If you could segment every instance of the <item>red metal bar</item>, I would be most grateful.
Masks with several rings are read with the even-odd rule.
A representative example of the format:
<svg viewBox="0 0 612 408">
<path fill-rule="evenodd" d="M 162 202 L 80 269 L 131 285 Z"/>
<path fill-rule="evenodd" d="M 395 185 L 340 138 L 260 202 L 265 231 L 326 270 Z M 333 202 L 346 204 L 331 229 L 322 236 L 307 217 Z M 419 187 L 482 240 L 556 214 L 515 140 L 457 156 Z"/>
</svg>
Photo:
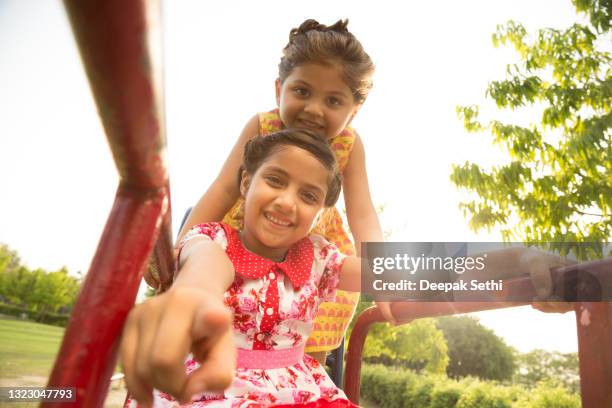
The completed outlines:
<svg viewBox="0 0 612 408">
<path fill-rule="evenodd" d="M 582 406 L 586 408 L 612 408 L 612 349 L 612 303 L 596 302 L 581 302 L 575 304 L 575 308 L 578 330 Z M 402 325 L 418 318 L 440 316 L 518 306 L 529 304 L 528 302 L 401 302 L 392 305 L 392 313 Z M 373 307 L 362 312 L 353 328 L 347 350 L 344 390 L 350 400 L 355 403 L 359 403 L 360 391 L 361 358 L 366 336 L 371 324 L 385 321 L 377 308 Z M 578 264 L 555 271 L 555 288 L 563 289 L 561 283 L 564 276 L 578 270 L 586 270 L 594 276 L 609 278 L 612 274 L 612 258 L 598 261 Z M 510 291 L 520 291 L 526 299 L 536 295 L 528 277 L 504 281 L 504 287 Z M 608 280 L 602 279 L 605 285 Z M 608 286 L 603 291 L 610 290 Z"/>
<path fill-rule="evenodd" d="M 133 305 L 142 275 L 162 227 L 169 237 L 169 196 L 165 154 L 164 118 L 161 103 L 161 80 L 159 48 L 151 48 L 151 44 L 160 47 L 159 29 L 159 4 L 153 1 L 91 0 L 66 0 L 65 4 L 120 177 L 120 183 L 112 210 L 74 309 L 49 381 L 49 387 L 76 387 L 76 407 L 102 407 L 116 359 L 116 347 L 126 315 Z M 162 253 L 172 253 L 166 236 L 161 241 Z M 44 407 L 66 407 L 66 403 L 43 403 Z"/>
<path fill-rule="evenodd" d="M 156 289 L 158 294 L 169 288 L 173 282 L 174 264 L 173 240 L 172 236 L 171 217 L 171 212 L 169 207 L 168 210 L 163 218 L 161 228 L 158 239 L 153 252 L 150 258 L 148 267 L 144 272 L 144 277 L 148 284 Z M 167 201 L 170 202 L 170 196 Z M 169 193 L 169 186 L 167 190 Z"/>
<path fill-rule="evenodd" d="M 601 407 L 612 408 L 612 303 L 596 302 L 577 303 L 576 313 L 579 353 L 579 360 L 581 383 L 582 406 L 586 408 L 591 407 Z"/>
</svg>

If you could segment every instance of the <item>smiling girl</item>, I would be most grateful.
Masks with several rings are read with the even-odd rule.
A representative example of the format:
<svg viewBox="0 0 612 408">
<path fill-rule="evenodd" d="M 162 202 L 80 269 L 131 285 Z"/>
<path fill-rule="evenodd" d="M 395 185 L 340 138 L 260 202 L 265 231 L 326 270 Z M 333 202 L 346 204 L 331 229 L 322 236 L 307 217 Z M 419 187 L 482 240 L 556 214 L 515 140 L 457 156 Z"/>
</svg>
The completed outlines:
<svg viewBox="0 0 612 408">
<path fill-rule="evenodd" d="M 360 291 L 360 263 L 356 257 L 345 257 L 334 244 L 317 235 L 308 234 L 321 209 L 334 205 L 340 193 L 341 181 L 334 155 L 327 143 L 308 130 L 288 129 L 263 137 L 255 137 L 246 144 L 238 188 L 244 203 L 244 226 L 239 231 L 224 223 L 208 223 L 197 225 L 188 232 L 179 244 L 179 273 L 172 287 L 166 292 L 136 307 L 128 317 L 120 349 L 128 387 L 132 396 L 145 406 L 167 407 L 176 406 L 175 395 L 184 402 L 191 401 L 192 394 L 206 390 L 220 390 L 197 396 L 191 406 L 256 407 L 284 404 L 315 404 L 336 407 L 354 406 L 333 383 L 319 363 L 303 352 L 320 302 L 335 298 L 336 287 L 348 291 Z M 194 354 L 184 365 L 185 357 L 190 350 Z M 134 407 L 137 401 L 130 399 L 125 406 Z"/>
</svg>

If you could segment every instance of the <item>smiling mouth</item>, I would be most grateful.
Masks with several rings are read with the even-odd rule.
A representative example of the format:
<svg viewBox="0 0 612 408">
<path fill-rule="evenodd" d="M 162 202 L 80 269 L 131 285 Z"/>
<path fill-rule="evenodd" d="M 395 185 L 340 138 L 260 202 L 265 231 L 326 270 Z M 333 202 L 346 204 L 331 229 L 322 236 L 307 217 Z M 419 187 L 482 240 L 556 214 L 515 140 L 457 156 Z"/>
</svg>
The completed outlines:
<svg viewBox="0 0 612 408">
<path fill-rule="evenodd" d="M 278 218 L 274 216 L 268 212 L 265 212 L 264 215 L 267 220 L 276 225 L 282 227 L 288 227 L 292 225 L 293 224 L 289 221 Z"/>
<path fill-rule="evenodd" d="M 304 127 L 309 129 L 316 130 L 321 131 L 319 130 L 324 130 L 324 126 L 318 124 L 318 123 L 303 119 L 298 119 L 298 122 Z"/>
</svg>

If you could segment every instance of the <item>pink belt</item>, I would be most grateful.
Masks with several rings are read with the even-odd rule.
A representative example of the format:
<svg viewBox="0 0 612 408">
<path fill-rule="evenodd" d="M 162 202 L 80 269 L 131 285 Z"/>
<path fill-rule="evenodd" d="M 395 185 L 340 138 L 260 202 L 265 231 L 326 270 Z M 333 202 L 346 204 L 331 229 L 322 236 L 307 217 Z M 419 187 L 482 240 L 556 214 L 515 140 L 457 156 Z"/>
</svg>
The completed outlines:
<svg viewBox="0 0 612 408">
<path fill-rule="evenodd" d="M 238 349 L 237 364 L 237 368 L 250 369 L 262 369 L 283 368 L 291 366 L 301 361 L 304 354 L 304 344 L 303 344 L 294 348 L 275 350 L 254 350 Z"/>
</svg>

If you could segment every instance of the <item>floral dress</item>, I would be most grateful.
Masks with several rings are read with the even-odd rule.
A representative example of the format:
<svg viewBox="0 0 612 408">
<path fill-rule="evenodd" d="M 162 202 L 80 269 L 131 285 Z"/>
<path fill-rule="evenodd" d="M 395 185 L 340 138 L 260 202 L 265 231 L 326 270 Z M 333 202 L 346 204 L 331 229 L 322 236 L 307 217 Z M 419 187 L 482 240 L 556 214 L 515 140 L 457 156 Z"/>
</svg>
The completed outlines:
<svg viewBox="0 0 612 408">
<path fill-rule="evenodd" d="M 219 244 L 226 252 L 235 269 L 235 280 L 224 295 L 224 303 L 233 313 L 234 336 L 238 351 L 237 369 L 232 384 L 221 394 L 203 393 L 195 397 L 186 407 L 216 407 L 249 408 L 279 406 L 327 407 L 354 407 L 342 391 L 338 389 L 318 362 L 303 352 L 306 341 L 313 328 L 313 322 L 320 302 L 334 298 L 339 278 L 339 271 L 345 256 L 337 250 L 336 246 L 317 235 L 312 235 L 301 240 L 290 248 L 283 262 L 275 262 L 252 253 L 242 246 L 237 230 L 223 223 L 205 223 L 193 227 L 184 238 L 179 247 L 195 237 L 204 236 Z M 180 406 L 170 395 L 154 390 L 154 407 L 176 407 Z M 186 372 L 191 373 L 199 364 L 189 357 L 186 362 Z M 136 401 L 127 399 L 125 407 L 137 407 Z"/>
<path fill-rule="evenodd" d="M 322 303 L 315 318 L 314 329 L 307 341 L 306 352 L 330 351 L 337 348 L 343 339 L 347 328 L 355 311 L 359 298 L 359 293 L 338 290 L 335 298 L 329 299 Z M 311 233 L 323 236 L 328 241 L 334 243 L 341 252 L 346 255 L 355 255 L 354 246 L 344 228 L 342 219 L 336 207 L 331 207 L 323 210 Z M 330 139 L 329 143 L 338 163 L 339 168 L 343 172 L 348 162 L 357 134 L 353 128 L 347 127 L 338 135 Z M 258 114 L 259 122 L 259 135 L 265 136 L 284 128 L 278 109 Z M 243 199 L 239 198 L 233 207 L 225 216 L 223 221 L 237 229 L 242 229 L 243 211 Z"/>
</svg>

